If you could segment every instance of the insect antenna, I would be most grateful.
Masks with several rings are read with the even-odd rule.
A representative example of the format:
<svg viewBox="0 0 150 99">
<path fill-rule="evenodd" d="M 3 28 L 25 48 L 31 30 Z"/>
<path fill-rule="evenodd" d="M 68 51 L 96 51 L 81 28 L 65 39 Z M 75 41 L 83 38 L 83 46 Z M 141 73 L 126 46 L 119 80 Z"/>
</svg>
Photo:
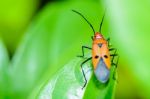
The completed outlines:
<svg viewBox="0 0 150 99">
<path fill-rule="evenodd" d="M 103 23 L 103 22 L 105 15 L 105 11 L 104 14 L 102 18 L 102 19 L 100 26 L 99 31 L 101 34 L 101 30 Z"/>
<path fill-rule="evenodd" d="M 79 12 L 75 10 L 71 10 L 74 12 L 78 14 L 83 18 L 84 18 L 85 21 L 89 24 L 92 29 L 94 33 L 95 36 L 95 31 L 91 23 Z"/>
</svg>

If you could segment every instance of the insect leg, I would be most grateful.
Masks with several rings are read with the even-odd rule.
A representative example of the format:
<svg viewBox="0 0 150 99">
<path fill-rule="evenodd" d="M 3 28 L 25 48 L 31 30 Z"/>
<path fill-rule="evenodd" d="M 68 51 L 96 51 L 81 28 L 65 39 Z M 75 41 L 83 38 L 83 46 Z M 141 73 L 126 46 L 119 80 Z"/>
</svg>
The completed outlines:
<svg viewBox="0 0 150 99">
<path fill-rule="evenodd" d="M 87 82 L 87 81 L 83 68 L 83 64 L 92 59 L 92 57 L 91 57 L 87 59 L 81 63 L 81 67 L 83 75 L 85 80 L 85 84 L 83 85 L 82 89 L 86 86 Z"/>
<path fill-rule="evenodd" d="M 115 57 L 119 55 L 117 53 L 116 55 L 117 49 L 115 48 L 110 48 L 109 51 L 114 51 L 114 53 L 109 55 L 112 57 L 111 62 L 112 65 L 117 67 L 118 66 L 114 65 L 114 61 L 113 63 Z"/>
<path fill-rule="evenodd" d="M 91 39 L 94 40 L 94 38 L 95 37 L 91 36 Z"/>
<path fill-rule="evenodd" d="M 111 52 L 113 49 L 114 51 L 115 49 L 114 54 L 109 55 L 112 56 L 111 64 L 112 63 L 113 63 L 115 56 L 119 56 L 116 54 L 117 50 L 118 49 L 112 48 Z"/>
<path fill-rule="evenodd" d="M 117 54 L 112 54 L 109 56 L 113 56 L 114 57 L 119 55 Z"/>
<path fill-rule="evenodd" d="M 111 45 L 109 44 L 110 42 L 110 37 L 107 38 L 108 46 Z"/>
<path fill-rule="evenodd" d="M 112 63 L 117 69 L 119 59 L 119 55 L 117 58 L 117 62 L 116 63 Z M 113 74 L 113 79 L 116 80 L 115 74 L 115 70 Z M 117 80 L 117 82 L 118 82 L 118 81 Z"/>
<path fill-rule="evenodd" d="M 115 48 L 110 48 L 109 51 L 118 50 Z"/>
<path fill-rule="evenodd" d="M 86 46 L 82 46 L 82 55 L 76 57 L 79 57 L 84 58 L 84 49 L 87 48 L 85 49 L 90 49 L 91 51 L 92 48 Z"/>
<path fill-rule="evenodd" d="M 111 64 L 111 65 L 116 67 L 117 68 L 119 57 L 117 53 L 116 55 L 117 49 L 115 48 L 110 48 L 109 51 L 114 51 L 114 53 L 110 55 L 112 57 Z M 117 61 L 116 63 L 113 62 L 115 57 L 118 56 Z M 113 79 L 116 80 L 115 74 L 115 70 L 113 74 Z M 110 38 L 107 39 L 108 43 L 109 48 L 110 46 L 110 42 L 109 44 Z M 117 82 L 118 82 L 118 81 L 117 80 Z"/>
<path fill-rule="evenodd" d="M 115 49 L 114 53 L 114 54 L 109 55 L 113 57 L 112 58 L 111 62 L 112 66 L 115 66 L 117 68 L 119 57 L 118 54 L 116 54 L 117 51 L 118 50 L 113 48 L 114 51 Z M 113 74 L 113 79 L 116 80 L 115 74 L 115 70 Z M 114 64 L 114 59 L 116 56 L 117 58 L 116 64 L 115 62 Z M 118 57 L 117 57 L 117 56 L 118 56 Z"/>
<path fill-rule="evenodd" d="M 113 46 L 110 44 L 110 37 L 107 38 L 108 46 L 109 47 Z"/>
<path fill-rule="evenodd" d="M 110 37 L 108 37 L 107 39 L 108 43 L 110 41 Z"/>
</svg>

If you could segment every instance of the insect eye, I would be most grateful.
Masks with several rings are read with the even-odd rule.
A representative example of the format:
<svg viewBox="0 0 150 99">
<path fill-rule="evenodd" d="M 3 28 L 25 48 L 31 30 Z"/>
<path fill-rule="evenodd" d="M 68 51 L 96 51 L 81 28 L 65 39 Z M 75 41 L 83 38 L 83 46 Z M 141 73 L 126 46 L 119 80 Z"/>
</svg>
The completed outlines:
<svg viewBox="0 0 150 99">
<path fill-rule="evenodd" d="M 106 55 L 103 56 L 106 58 L 108 58 L 108 56 Z"/>
<path fill-rule="evenodd" d="M 100 57 L 98 56 L 97 54 L 95 57 L 96 59 Z"/>
</svg>

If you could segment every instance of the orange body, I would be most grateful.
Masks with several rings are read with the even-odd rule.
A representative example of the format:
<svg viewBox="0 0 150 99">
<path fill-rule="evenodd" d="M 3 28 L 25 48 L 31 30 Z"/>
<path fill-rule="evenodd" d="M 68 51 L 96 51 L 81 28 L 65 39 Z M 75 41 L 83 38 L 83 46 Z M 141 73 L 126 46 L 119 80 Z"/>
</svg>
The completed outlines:
<svg viewBox="0 0 150 99">
<path fill-rule="evenodd" d="M 95 34 L 92 46 L 92 62 L 95 70 L 97 68 L 99 60 L 102 58 L 104 60 L 105 66 L 106 64 L 107 69 L 110 69 L 111 64 L 110 59 L 110 55 L 107 41 L 106 41 L 100 33 L 95 33 Z"/>
</svg>

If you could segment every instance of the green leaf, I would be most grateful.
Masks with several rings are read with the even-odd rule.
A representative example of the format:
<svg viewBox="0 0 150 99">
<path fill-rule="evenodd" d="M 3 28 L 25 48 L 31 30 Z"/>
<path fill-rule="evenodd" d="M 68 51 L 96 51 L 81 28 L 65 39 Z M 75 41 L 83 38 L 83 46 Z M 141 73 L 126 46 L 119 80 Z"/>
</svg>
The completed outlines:
<svg viewBox="0 0 150 99">
<path fill-rule="evenodd" d="M 78 58 L 76 58 L 70 61 L 70 62 L 63 66 L 63 68 L 56 73 L 53 77 L 43 89 L 40 94 L 39 97 L 41 99 L 49 98 L 50 99 L 59 99 L 61 96 L 61 99 L 81 99 L 83 95 L 84 91 L 83 89 L 82 91 L 82 87 L 84 83 L 84 79 L 81 71 L 80 65 L 82 61 L 82 59 Z M 85 68 L 83 69 L 88 70 L 88 73 L 86 73 L 86 75 L 89 74 L 90 73 L 91 75 L 91 66 L 88 64 L 84 65 Z"/>
<path fill-rule="evenodd" d="M 6 47 L 5 47 L 3 42 L 0 36 L 0 98 L 4 98 L 2 96 L 7 94 L 9 91 L 9 87 L 11 87 L 7 84 L 9 84 L 9 78 L 8 73 L 9 75 L 9 70 L 8 66 L 9 64 L 9 60 L 8 53 Z"/>
<path fill-rule="evenodd" d="M 76 58 L 72 60 L 64 66 L 63 67 L 60 71 L 56 73 L 53 77 L 47 84 L 43 89 L 40 94 L 38 98 L 41 99 L 49 98 L 50 99 L 57 99 L 61 97 L 61 99 L 98 99 L 110 99 L 114 98 L 114 92 L 115 82 L 116 82 L 113 78 L 115 71 L 116 68 L 115 67 L 111 67 L 111 72 L 109 81 L 107 83 L 103 84 L 98 81 L 93 73 L 93 69 L 90 61 L 84 65 L 83 66 L 83 67 L 88 83 L 84 89 L 82 89 L 82 88 L 84 84 L 84 78 L 81 70 L 80 65 L 83 61 L 83 59 Z M 92 92 L 93 91 L 95 92 Z"/>
</svg>

